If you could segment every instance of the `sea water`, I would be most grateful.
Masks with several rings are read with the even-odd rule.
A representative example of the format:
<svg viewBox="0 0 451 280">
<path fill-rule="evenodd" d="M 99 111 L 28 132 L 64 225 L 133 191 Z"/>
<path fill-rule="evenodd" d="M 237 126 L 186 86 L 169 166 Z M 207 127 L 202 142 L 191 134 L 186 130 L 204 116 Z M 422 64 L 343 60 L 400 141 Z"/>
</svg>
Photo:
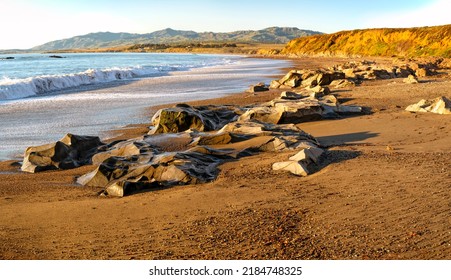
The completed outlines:
<svg viewBox="0 0 451 280">
<path fill-rule="evenodd" d="M 218 97 L 231 93 L 242 92 L 251 84 L 270 81 L 272 75 L 279 74 L 279 68 L 289 66 L 287 61 L 249 58 L 240 56 L 218 55 L 122 53 L 80 54 L 62 54 L 62 58 L 52 58 L 45 54 L 15 54 L 13 59 L 0 59 L 0 160 L 20 158 L 26 147 L 58 141 L 65 133 L 106 137 L 108 131 L 135 123 L 149 123 L 148 114 L 144 111 L 150 106 Z"/>
</svg>

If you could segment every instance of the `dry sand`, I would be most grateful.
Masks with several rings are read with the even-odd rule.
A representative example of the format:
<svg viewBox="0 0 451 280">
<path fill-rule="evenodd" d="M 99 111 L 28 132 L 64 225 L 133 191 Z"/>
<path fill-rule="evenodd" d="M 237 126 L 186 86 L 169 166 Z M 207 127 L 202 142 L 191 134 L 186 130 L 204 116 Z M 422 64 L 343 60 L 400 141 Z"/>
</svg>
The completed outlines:
<svg viewBox="0 0 451 280">
<path fill-rule="evenodd" d="M 81 187 L 74 183 L 74 178 L 94 168 L 89 166 L 67 171 L 53 171 L 36 174 L 20 173 L 18 164 L 10 161 L 0 163 L 0 259 L 451 259 L 451 116 L 405 112 L 404 107 L 425 98 L 434 98 L 442 95 L 451 96 L 451 77 L 447 72 L 437 76 L 424 78 L 420 84 L 409 85 L 402 83 L 402 79 L 366 81 L 359 87 L 333 90 L 345 104 L 355 104 L 367 107 L 372 113 L 336 120 L 325 120 L 299 124 L 301 128 L 318 138 L 321 143 L 329 148 L 321 170 L 307 177 L 298 177 L 282 172 L 271 171 L 271 163 L 284 159 L 293 153 L 266 153 L 223 164 L 218 178 L 213 182 L 200 185 L 181 186 L 141 193 L 122 198 L 99 197 L 96 189 Z M 236 94 L 228 97 L 190 104 L 248 104 L 272 99 L 280 94 L 279 90 L 255 94 L 246 93 Z M 342 59 L 305 59 L 294 60 L 299 68 L 312 68 L 322 65 L 331 65 Z M 142 124 L 124 129 L 122 138 L 146 132 Z M 148 110 L 150 116 L 155 108 Z"/>
</svg>

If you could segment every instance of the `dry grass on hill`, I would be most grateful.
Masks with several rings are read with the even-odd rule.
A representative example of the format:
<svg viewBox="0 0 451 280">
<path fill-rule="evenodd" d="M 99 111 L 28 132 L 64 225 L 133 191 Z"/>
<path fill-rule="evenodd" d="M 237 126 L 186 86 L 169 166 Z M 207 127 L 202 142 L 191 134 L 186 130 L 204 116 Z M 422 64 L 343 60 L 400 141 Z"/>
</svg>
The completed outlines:
<svg viewBox="0 0 451 280">
<path fill-rule="evenodd" d="M 339 55 L 348 56 L 352 55 L 373 56 L 403 56 L 407 57 L 434 56 L 451 57 L 451 25 L 444 25 L 442 26 L 412 28 L 392 28 L 372 29 L 343 31 L 331 34 L 310 36 L 296 39 L 289 42 L 286 47 L 282 50 L 282 54 L 289 55 Z"/>
</svg>

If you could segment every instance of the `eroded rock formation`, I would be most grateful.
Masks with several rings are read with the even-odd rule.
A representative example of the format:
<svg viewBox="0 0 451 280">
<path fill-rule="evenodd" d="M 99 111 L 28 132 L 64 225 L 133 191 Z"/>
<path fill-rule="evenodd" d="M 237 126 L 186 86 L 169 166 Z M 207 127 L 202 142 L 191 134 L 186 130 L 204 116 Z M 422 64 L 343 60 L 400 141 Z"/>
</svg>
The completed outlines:
<svg viewBox="0 0 451 280">
<path fill-rule="evenodd" d="M 55 143 L 26 149 L 22 171 L 35 172 L 52 169 L 63 169 L 72 168 L 86 164 L 92 164 L 96 166 L 94 170 L 78 178 L 77 181 L 80 185 L 103 188 L 103 194 L 114 196 L 122 196 L 150 188 L 202 183 L 214 180 L 219 172 L 217 167 L 225 161 L 263 152 L 293 151 L 293 155 L 285 162 L 274 163 L 273 170 L 284 170 L 300 176 L 305 176 L 315 170 L 323 151 L 316 139 L 300 129 L 296 124 L 316 119 L 336 117 L 341 114 L 363 112 L 360 106 L 342 106 L 326 86 L 335 81 L 343 81 L 348 84 L 344 73 L 306 70 L 291 72 L 277 82 L 282 85 L 303 86 L 302 90 L 281 93 L 280 97 L 268 102 L 244 107 L 234 106 L 192 106 L 181 104 L 160 110 L 153 116 L 149 132 L 138 138 L 104 144 L 96 137 L 67 135 L 61 140 Z"/>
<path fill-rule="evenodd" d="M 409 105 L 405 110 L 413 112 L 429 112 L 439 114 L 451 114 L 451 100 L 448 98 L 443 96 L 434 99 L 430 99 L 428 100 L 424 99 L 415 104 Z"/>
</svg>

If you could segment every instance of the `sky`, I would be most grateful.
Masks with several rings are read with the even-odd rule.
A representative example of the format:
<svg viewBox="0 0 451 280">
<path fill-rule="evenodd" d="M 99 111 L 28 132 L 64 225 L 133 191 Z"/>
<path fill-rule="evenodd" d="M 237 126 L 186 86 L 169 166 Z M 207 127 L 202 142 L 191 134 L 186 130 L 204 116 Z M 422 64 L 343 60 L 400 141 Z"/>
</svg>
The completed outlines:
<svg viewBox="0 0 451 280">
<path fill-rule="evenodd" d="M 209 0 L 57 0 L 0 0 L 0 49 L 27 49 L 47 42 L 95 32 L 114 32 L 147 33 L 167 28 L 182 30 L 225 32 L 241 30 L 258 30 L 273 26 L 292 27 L 330 33 L 346 30 L 385 27 L 413 27 L 451 24 L 449 13 L 450 2 L 446 0 L 373 0 L 369 1 L 355 0 L 293 0 L 289 1 L 275 0 L 225 0 L 219 1 Z"/>
</svg>

